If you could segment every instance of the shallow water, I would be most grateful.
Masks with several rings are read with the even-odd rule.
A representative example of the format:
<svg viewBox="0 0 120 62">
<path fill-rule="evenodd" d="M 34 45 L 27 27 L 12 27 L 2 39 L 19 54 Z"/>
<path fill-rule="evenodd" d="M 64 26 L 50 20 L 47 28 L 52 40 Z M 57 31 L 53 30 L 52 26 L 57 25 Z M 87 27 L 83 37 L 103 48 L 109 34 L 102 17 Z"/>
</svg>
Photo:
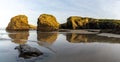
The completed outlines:
<svg viewBox="0 0 120 62">
<path fill-rule="evenodd" d="M 4 30 L 0 30 L 0 62 L 120 62 L 120 39 L 119 37 L 115 38 L 110 36 L 111 37 L 103 36 L 99 36 L 96 32 L 96 34 L 84 34 L 77 32 L 78 33 L 72 32 L 42 32 L 30 31 L 14 32 L 16 31 L 7 32 Z M 27 58 L 23 57 L 19 57 L 20 53 L 19 51 L 15 49 L 17 46 L 24 45 L 22 44 L 28 45 L 35 48 L 39 49 L 42 53 L 43 51 L 43 55 L 41 55 L 37 57 L 33 57 Z"/>
</svg>

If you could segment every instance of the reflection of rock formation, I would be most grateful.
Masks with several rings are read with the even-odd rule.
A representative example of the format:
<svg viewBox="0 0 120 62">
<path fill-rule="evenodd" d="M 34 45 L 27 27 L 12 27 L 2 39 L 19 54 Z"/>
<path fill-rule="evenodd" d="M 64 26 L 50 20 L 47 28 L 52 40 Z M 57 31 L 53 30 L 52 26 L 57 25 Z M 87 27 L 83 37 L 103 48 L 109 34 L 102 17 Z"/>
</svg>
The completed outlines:
<svg viewBox="0 0 120 62">
<path fill-rule="evenodd" d="M 72 43 L 76 43 L 85 42 L 103 42 L 116 43 L 120 43 L 120 38 L 114 38 L 102 36 L 99 36 L 95 34 L 82 34 L 74 33 L 70 33 L 65 36 L 67 36 L 67 40 Z"/>
<path fill-rule="evenodd" d="M 45 33 L 41 32 L 38 31 L 37 34 L 37 38 L 39 42 L 47 42 L 49 44 L 53 44 L 56 39 L 57 39 L 57 35 L 59 34 L 55 33 L 52 33 L 48 32 L 50 33 L 44 32 Z"/>
<path fill-rule="evenodd" d="M 48 49 L 53 52 L 55 52 L 51 47 L 52 44 L 56 41 L 58 33 L 54 33 L 46 32 L 39 32 L 38 30 L 37 34 L 37 38 L 38 42 L 39 45 L 44 47 Z"/>
<path fill-rule="evenodd" d="M 26 43 L 28 39 L 29 33 L 28 31 L 9 31 L 9 32 L 8 36 L 13 40 L 11 41 L 17 44 L 25 44 Z"/>
<path fill-rule="evenodd" d="M 19 53 L 20 51 L 19 57 L 24 57 L 22 58 L 28 59 L 32 57 L 37 57 L 41 55 L 43 55 L 43 53 L 36 48 L 30 46 L 26 44 L 22 44 L 24 45 L 20 45 L 15 48 L 16 49 L 18 49 Z"/>
<path fill-rule="evenodd" d="M 85 35 L 78 34 L 74 33 L 71 33 L 67 34 L 67 39 L 69 42 L 76 43 L 83 42 L 87 42 L 88 39 L 87 39 Z"/>
</svg>

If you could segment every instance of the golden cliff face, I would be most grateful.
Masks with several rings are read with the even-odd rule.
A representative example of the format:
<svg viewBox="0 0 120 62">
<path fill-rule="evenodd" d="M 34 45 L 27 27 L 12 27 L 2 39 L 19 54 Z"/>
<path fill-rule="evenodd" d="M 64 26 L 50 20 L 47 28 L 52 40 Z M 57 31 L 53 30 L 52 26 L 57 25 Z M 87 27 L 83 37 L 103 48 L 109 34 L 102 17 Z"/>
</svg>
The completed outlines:
<svg viewBox="0 0 120 62">
<path fill-rule="evenodd" d="M 69 17 L 67 20 L 67 26 L 70 26 L 67 28 L 76 29 L 80 28 L 84 26 L 88 23 L 88 18 L 84 18 L 76 16 L 71 16 L 73 17 Z"/>
<path fill-rule="evenodd" d="M 24 15 L 18 15 L 16 16 L 11 18 L 11 19 L 6 29 L 9 30 L 28 30 L 29 28 L 28 21 L 28 17 Z"/>
<path fill-rule="evenodd" d="M 39 31 L 54 31 L 59 29 L 59 24 L 56 19 L 53 15 L 45 14 L 43 14 L 39 16 L 37 24 L 38 24 L 37 29 Z"/>
<path fill-rule="evenodd" d="M 66 23 L 60 25 L 60 29 L 111 29 L 115 28 L 116 29 L 120 28 L 119 25 L 120 27 L 120 20 L 108 19 L 99 19 L 84 17 L 76 16 L 72 16 L 68 18 Z"/>
<path fill-rule="evenodd" d="M 32 26 L 28 24 L 28 17 L 25 15 L 19 15 L 12 17 L 7 27 L 6 26 L 6 30 L 23 30 L 36 29 L 36 27 L 33 27 L 33 24 Z"/>
</svg>

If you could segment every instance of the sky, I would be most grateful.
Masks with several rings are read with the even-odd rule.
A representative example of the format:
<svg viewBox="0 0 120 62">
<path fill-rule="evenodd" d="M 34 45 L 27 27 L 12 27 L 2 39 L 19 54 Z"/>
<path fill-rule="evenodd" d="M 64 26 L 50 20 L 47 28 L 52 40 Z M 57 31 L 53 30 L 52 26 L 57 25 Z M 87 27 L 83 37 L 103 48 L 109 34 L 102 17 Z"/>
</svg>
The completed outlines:
<svg viewBox="0 0 120 62">
<path fill-rule="evenodd" d="M 6 27 L 10 21 L 11 17 L 13 17 L 20 14 L 24 14 L 24 15 L 28 16 L 29 25 L 30 24 L 37 25 L 37 19 L 40 15 L 41 14 L 45 14 L 43 13 L 50 14 L 54 15 L 59 23 L 65 23 L 68 17 L 73 16 L 91 17 L 96 18 L 105 18 L 116 19 L 120 19 L 120 6 L 119 8 L 120 4 L 120 0 L 0 0 L 0 28 Z"/>
</svg>

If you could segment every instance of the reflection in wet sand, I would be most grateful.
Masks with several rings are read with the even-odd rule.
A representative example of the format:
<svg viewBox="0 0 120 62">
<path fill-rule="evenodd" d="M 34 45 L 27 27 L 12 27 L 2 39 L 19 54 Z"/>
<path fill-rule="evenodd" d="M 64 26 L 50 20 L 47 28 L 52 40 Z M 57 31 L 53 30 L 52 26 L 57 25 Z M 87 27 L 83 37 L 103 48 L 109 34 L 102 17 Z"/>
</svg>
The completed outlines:
<svg viewBox="0 0 120 62">
<path fill-rule="evenodd" d="M 45 32 L 39 32 L 38 30 L 37 34 L 37 38 L 38 42 L 39 45 L 44 47 L 55 53 L 55 51 L 51 48 L 52 44 L 56 41 L 58 34 L 59 33 L 55 33 Z"/>
<path fill-rule="evenodd" d="M 11 41 L 17 44 L 25 44 L 27 42 L 29 34 L 29 31 L 9 31 L 9 32 L 8 36 L 12 39 L 14 39 Z"/>
<path fill-rule="evenodd" d="M 72 33 L 68 33 L 66 36 L 66 38 L 69 42 L 74 43 L 78 43 L 85 42 L 83 43 L 88 42 L 102 42 L 107 43 L 105 42 L 112 43 L 120 43 L 119 39 L 120 41 L 120 38 L 114 38 L 103 36 L 99 36 L 95 34 L 84 34 Z"/>
<path fill-rule="evenodd" d="M 39 32 L 38 30 L 37 35 L 37 40 L 40 42 L 38 42 L 41 46 L 41 43 L 44 43 L 45 42 L 49 44 L 52 44 L 56 41 L 57 37 L 58 34 L 56 33 L 51 33 L 47 32 L 49 33 L 46 32 L 42 33 L 44 32 Z"/>
<path fill-rule="evenodd" d="M 36 48 L 31 46 L 31 45 L 26 44 L 28 39 L 29 33 L 29 31 L 8 31 L 9 34 L 8 35 L 12 40 L 11 41 L 17 44 L 19 44 L 19 45 L 15 47 L 15 51 L 17 49 L 19 53 L 18 57 L 20 58 L 21 57 L 25 59 L 28 59 L 35 60 L 30 58 L 35 57 L 36 57 L 36 58 L 44 54 L 40 51 L 40 50 Z"/>
<path fill-rule="evenodd" d="M 87 39 L 86 35 L 84 35 L 73 33 L 68 33 L 66 36 L 67 40 L 72 43 L 75 43 L 86 42 L 88 41 L 88 37 Z"/>
</svg>

